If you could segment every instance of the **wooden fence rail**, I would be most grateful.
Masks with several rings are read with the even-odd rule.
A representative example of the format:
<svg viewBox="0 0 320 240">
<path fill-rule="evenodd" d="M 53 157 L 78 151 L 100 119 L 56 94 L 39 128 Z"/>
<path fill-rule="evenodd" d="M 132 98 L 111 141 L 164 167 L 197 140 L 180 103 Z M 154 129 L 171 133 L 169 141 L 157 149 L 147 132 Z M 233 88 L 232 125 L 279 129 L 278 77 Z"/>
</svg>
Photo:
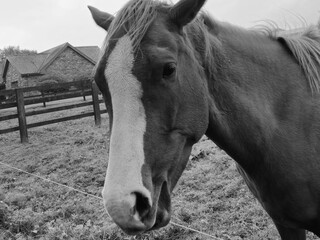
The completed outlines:
<svg viewBox="0 0 320 240">
<path fill-rule="evenodd" d="M 28 129 L 55 123 L 83 118 L 85 117 L 94 116 L 96 126 L 101 124 L 101 114 L 106 112 L 106 110 L 100 110 L 100 103 L 104 102 L 99 97 L 99 90 L 94 82 L 86 81 L 78 81 L 80 82 L 75 82 L 44 86 L 24 88 L 20 88 L 9 90 L 4 90 L 0 91 L 0 95 L 4 100 L 0 104 L 0 114 L 2 109 L 17 108 L 17 113 L 0 116 L 0 122 L 1 122 L 13 119 L 18 119 L 19 125 L 5 129 L 0 129 L 0 135 L 16 131 L 20 131 L 20 138 L 22 143 L 28 142 Z M 70 116 L 64 117 L 28 124 L 27 121 L 27 117 L 43 114 L 88 106 L 93 105 L 93 111 Z M 68 103 L 62 106 L 54 107 L 45 109 L 26 111 L 26 105 L 42 103 L 45 108 L 47 102 L 55 101 L 79 97 L 83 97 L 86 101 L 86 97 L 91 95 L 93 100 L 79 103 Z"/>
</svg>

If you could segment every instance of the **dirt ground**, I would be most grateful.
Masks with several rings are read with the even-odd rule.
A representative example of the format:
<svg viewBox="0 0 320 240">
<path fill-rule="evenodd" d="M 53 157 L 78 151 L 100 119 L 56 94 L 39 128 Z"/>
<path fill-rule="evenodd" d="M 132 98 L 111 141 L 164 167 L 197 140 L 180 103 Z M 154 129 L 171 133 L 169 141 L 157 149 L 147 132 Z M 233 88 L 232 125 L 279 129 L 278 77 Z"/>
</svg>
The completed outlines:
<svg viewBox="0 0 320 240">
<path fill-rule="evenodd" d="M 163 229 L 135 237 L 129 237 L 123 234 L 107 215 L 99 199 L 15 170 L 0 164 L 0 239 L 48 239 L 52 240 L 69 239 L 112 239 L 169 240 L 214 239 L 170 224 Z M 267 239 L 279 239 L 278 234 L 271 220 L 251 194 L 237 171 L 233 160 L 205 137 L 194 147 L 188 165 L 172 195 L 173 213 L 172 221 L 201 231 L 213 236 L 217 239 L 231 240 L 248 239 L 256 240 Z M 82 191 L 100 197 L 106 172 L 108 155 L 108 116 L 104 113 L 102 127 L 95 127 L 93 117 L 35 128 L 29 130 L 29 144 L 20 144 L 18 132 L 0 135 L 0 161 L 33 174 L 41 176 L 50 180 Z M 59 112 L 30 118 L 26 121 L 32 122 L 74 114 L 80 109 L 64 112 Z M 13 121 L 1 122 L 1 128 L 16 125 Z M 318 239 L 310 233 L 307 239 Z M 88 106 L 79 112 L 85 112 L 89 110 Z"/>
</svg>

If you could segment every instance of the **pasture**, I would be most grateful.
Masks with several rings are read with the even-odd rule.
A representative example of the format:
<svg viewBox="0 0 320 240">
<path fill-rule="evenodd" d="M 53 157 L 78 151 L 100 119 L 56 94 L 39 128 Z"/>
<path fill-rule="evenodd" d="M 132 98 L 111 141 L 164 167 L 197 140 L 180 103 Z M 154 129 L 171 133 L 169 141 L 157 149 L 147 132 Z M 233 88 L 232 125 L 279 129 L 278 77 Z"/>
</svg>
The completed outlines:
<svg viewBox="0 0 320 240">
<path fill-rule="evenodd" d="M 169 224 L 164 229 L 134 237 L 129 237 L 123 234 L 107 215 L 100 200 L 42 180 L 0 165 L 0 239 L 51 239 L 108 239 L 171 240 L 211 239 L 204 236 Z M 254 240 L 267 239 L 280 239 L 272 222 L 265 212 L 251 194 L 237 171 L 233 160 L 204 136 L 199 143 L 194 146 L 189 162 L 172 196 L 173 208 L 172 221 L 205 232 L 219 239 L 230 240 L 250 239 Z M 107 115 L 103 114 L 101 127 L 96 127 L 92 117 L 34 128 L 29 131 L 29 144 L 21 144 L 18 131 L 0 136 L 0 161 L 10 165 L 94 195 L 99 196 L 103 186 L 107 166 L 108 144 L 108 122 Z M 55 118 L 67 114 L 62 112 L 56 112 L 41 116 L 45 118 Z M 13 120 L 0 123 L 11 126 Z M 307 239 L 318 239 L 310 233 Z M 68 110 L 69 115 L 78 110 Z M 37 116 L 33 116 L 30 121 L 36 120 Z M 82 110 L 87 111 L 91 107 L 87 107 Z"/>
</svg>

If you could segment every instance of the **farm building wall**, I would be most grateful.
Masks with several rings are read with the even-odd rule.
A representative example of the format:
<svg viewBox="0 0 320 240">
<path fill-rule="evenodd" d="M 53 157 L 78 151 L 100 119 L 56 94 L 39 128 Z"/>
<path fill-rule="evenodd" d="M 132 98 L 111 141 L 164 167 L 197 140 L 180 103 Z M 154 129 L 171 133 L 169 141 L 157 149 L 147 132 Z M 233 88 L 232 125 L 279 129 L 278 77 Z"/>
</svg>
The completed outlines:
<svg viewBox="0 0 320 240">
<path fill-rule="evenodd" d="M 94 64 L 82 56 L 72 49 L 68 47 L 51 63 L 45 71 L 47 75 L 53 75 L 58 76 L 63 78 L 67 81 L 70 81 L 77 80 L 77 78 L 84 76 L 90 76 L 94 67 Z"/>
<path fill-rule="evenodd" d="M 3 77 L 2 79 L 2 75 L 4 67 L 4 61 L 2 61 L 1 57 L 0 59 L 0 84 L 4 82 Z"/>
<path fill-rule="evenodd" d="M 37 86 L 39 82 L 39 78 L 42 76 L 25 76 L 21 77 L 20 85 L 18 86 L 23 87 L 30 87 Z"/>
<path fill-rule="evenodd" d="M 36 86 L 43 80 L 50 80 L 51 76 L 54 79 L 59 79 L 64 82 L 68 82 L 76 80 L 81 80 L 90 78 L 95 64 L 90 61 L 85 57 L 74 50 L 70 47 L 66 47 L 64 51 L 59 54 L 45 69 L 41 70 L 41 74 L 37 73 L 25 74 L 21 74 L 10 62 L 5 76 L 6 88 L 8 89 L 18 87 L 31 87 Z"/>
<path fill-rule="evenodd" d="M 21 85 L 21 77 L 20 73 L 16 70 L 14 66 L 10 63 L 8 66 L 6 77 L 4 80 L 6 84 L 6 88 L 8 89 L 18 87 L 22 86 Z"/>
</svg>

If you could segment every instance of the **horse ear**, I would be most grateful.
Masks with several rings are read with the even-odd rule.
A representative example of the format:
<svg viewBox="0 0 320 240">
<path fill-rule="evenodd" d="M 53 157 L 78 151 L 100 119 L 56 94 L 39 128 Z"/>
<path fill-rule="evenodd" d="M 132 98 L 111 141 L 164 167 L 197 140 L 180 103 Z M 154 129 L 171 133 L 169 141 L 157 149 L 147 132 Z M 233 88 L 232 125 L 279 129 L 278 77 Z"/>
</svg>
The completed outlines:
<svg viewBox="0 0 320 240">
<path fill-rule="evenodd" d="M 181 28 L 186 25 L 194 19 L 206 1 L 207 0 L 181 0 L 173 6 L 170 11 L 170 16 L 173 21 Z"/>
<path fill-rule="evenodd" d="M 96 8 L 92 7 L 93 6 L 88 6 L 89 9 L 91 13 L 93 18 L 97 25 L 98 25 L 107 31 L 108 31 L 110 25 L 114 18 L 114 16 L 108 13 L 104 12 L 101 11 Z"/>
</svg>

